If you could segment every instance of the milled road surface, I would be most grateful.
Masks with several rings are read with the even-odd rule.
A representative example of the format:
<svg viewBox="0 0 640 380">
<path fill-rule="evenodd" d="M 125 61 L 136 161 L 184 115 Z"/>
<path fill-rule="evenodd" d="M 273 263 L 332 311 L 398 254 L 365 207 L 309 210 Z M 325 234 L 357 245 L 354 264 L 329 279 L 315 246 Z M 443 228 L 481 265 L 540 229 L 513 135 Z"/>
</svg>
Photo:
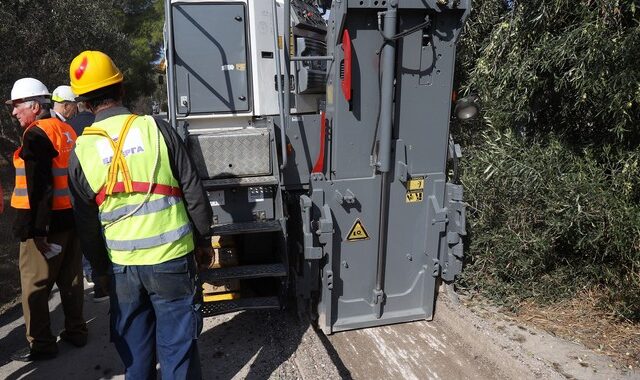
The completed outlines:
<svg viewBox="0 0 640 380">
<path fill-rule="evenodd" d="M 481 319 L 465 309 L 439 300 L 434 322 L 422 321 L 339 333 L 326 337 L 298 319 L 289 312 L 251 312 L 235 313 L 207 319 L 200 340 L 200 355 L 205 379 L 262 379 L 266 378 L 289 379 L 333 379 L 344 378 L 367 379 L 558 379 L 566 378 L 589 379 L 640 379 L 638 373 L 617 371 L 607 359 L 579 346 L 517 326 L 499 326 Z M 88 345 L 80 349 L 59 341 L 60 354 L 55 360 L 33 363 L 11 362 L 8 357 L 12 352 L 24 346 L 24 327 L 19 305 L 0 315 L 0 379 L 124 379 L 122 365 L 108 337 L 108 303 L 95 304 L 86 290 L 85 314 L 89 323 L 90 339 Z M 62 329 L 62 312 L 56 290 L 50 302 L 53 332 Z"/>
<path fill-rule="evenodd" d="M 349 331 L 331 335 L 328 339 L 354 379 L 581 379 L 590 380 L 613 379 L 640 379 L 640 372 L 617 368 L 609 358 L 577 344 L 560 339 L 545 332 L 519 325 L 506 316 L 498 313 L 483 320 L 467 309 L 443 296 L 437 303 L 434 321 L 422 321 L 375 328 Z"/>
<path fill-rule="evenodd" d="M 536 363 L 532 366 L 513 357 L 505 347 L 496 347 L 473 326 L 459 324 L 460 319 L 451 314 L 451 309 L 441 307 L 439 318 L 431 322 L 421 321 L 369 329 L 355 330 L 333 335 L 329 339 L 342 359 L 350 365 L 349 369 L 353 378 L 366 379 L 510 379 L 529 378 L 562 379 L 560 375 L 551 371 L 541 363 Z M 453 327 L 452 322 L 459 325 Z"/>
</svg>

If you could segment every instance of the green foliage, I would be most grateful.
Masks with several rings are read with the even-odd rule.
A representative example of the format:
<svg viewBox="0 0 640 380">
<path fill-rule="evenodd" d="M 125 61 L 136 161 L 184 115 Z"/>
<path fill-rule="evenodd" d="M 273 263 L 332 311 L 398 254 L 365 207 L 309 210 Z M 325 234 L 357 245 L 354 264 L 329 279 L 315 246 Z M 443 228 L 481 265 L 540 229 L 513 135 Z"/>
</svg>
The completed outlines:
<svg viewBox="0 0 640 380">
<path fill-rule="evenodd" d="M 0 100 L 8 99 L 13 82 L 22 77 L 28 76 L 40 79 L 52 90 L 59 85 L 69 83 L 68 67 L 73 57 L 85 50 L 100 50 L 110 55 L 125 75 L 126 97 L 125 101 L 129 102 L 141 96 L 152 94 L 156 89 L 157 84 L 153 70 L 153 62 L 158 60 L 162 40 L 163 2 L 159 0 L 95 0 L 91 1 L 71 0 L 17 0 L 19 1 L 0 1 L 0 49 L 3 53 L 3 64 L 0 68 Z M 3 140 L 3 156 L 18 145 L 20 133 L 18 126 L 10 119 L 10 110 L 0 114 L 0 140 Z"/>
<path fill-rule="evenodd" d="M 3 53 L 3 63 L 0 67 L 0 98 L 3 102 L 9 98 L 12 86 L 16 79 L 29 76 L 40 79 L 52 90 L 59 85 L 69 83 L 69 64 L 74 56 L 86 49 L 102 50 L 114 55 L 114 59 L 126 61 L 127 41 L 122 29 L 121 11 L 114 7 L 112 1 L 102 0 L 88 2 L 77 0 L 54 0 L 45 2 L 34 0 L 22 0 L 9 2 L 0 2 L 0 49 Z M 19 126 L 11 118 L 11 111 L 8 107 L 0 114 L 0 138 L 2 142 L 2 154 L 5 158 L 19 143 L 20 133 Z"/>
<path fill-rule="evenodd" d="M 474 10 L 459 49 L 457 82 L 464 91 L 479 93 L 482 99 L 484 120 L 467 129 L 459 137 L 465 147 L 463 181 L 470 206 L 470 244 L 462 283 L 511 306 L 527 298 L 549 302 L 572 296 L 581 289 L 599 288 L 607 295 L 601 306 L 620 316 L 640 321 L 640 136 L 640 7 L 635 0 L 537 0 L 517 1 L 514 9 L 507 9 L 502 1 L 474 0 Z"/>
<path fill-rule="evenodd" d="M 636 0 L 589 0 L 577 1 L 555 0 L 535 0 L 519 1 L 512 11 L 505 9 L 501 2 L 493 0 L 477 0 L 461 49 L 461 70 L 466 73 L 463 82 L 467 89 L 478 91 L 483 100 L 487 116 L 495 127 L 500 129 L 516 127 L 528 133 L 558 132 L 572 143 L 600 143 L 604 141 L 632 146 L 640 142 L 640 37 L 640 10 Z"/>
<path fill-rule="evenodd" d="M 125 0 L 123 7 L 126 11 L 126 21 L 123 29 L 129 40 L 130 46 L 128 66 L 124 73 L 128 81 L 127 91 L 130 99 L 135 99 L 144 95 L 151 95 L 157 88 L 157 79 L 151 63 L 159 61 L 163 37 L 163 30 L 164 14 L 163 1 L 139 0 Z"/>
<path fill-rule="evenodd" d="M 522 299 L 554 300 L 571 295 L 580 288 L 603 287 L 610 292 L 610 308 L 621 316 L 640 319 L 640 206 L 637 202 L 640 195 L 640 178 L 637 174 L 640 163 L 640 156 L 633 154 L 621 160 L 612 153 L 605 153 L 613 159 L 604 163 L 596 160 L 589 149 L 576 154 L 552 137 L 545 143 L 534 141 L 525 142 L 510 132 L 487 131 L 476 136 L 478 142 L 468 147 L 463 180 L 469 204 L 471 239 L 471 260 L 464 271 L 465 285 L 477 287 L 508 304 L 515 304 Z"/>
<path fill-rule="evenodd" d="M 28 75 L 40 79 L 51 88 L 69 82 L 68 66 L 72 58 L 85 49 L 102 50 L 114 55 L 114 59 L 126 57 L 121 50 L 127 47 L 126 36 L 121 31 L 123 22 L 120 11 L 114 8 L 111 1 L 101 0 L 89 2 L 77 0 L 57 0 L 45 2 L 33 0 L 23 0 L 15 2 L 0 2 L 0 12 L 3 22 L 0 26 L 0 42 L 2 48 L 4 61 L 0 73 L 0 82 L 3 98 L 7 97 L 14 80 Z"/>
</svg>

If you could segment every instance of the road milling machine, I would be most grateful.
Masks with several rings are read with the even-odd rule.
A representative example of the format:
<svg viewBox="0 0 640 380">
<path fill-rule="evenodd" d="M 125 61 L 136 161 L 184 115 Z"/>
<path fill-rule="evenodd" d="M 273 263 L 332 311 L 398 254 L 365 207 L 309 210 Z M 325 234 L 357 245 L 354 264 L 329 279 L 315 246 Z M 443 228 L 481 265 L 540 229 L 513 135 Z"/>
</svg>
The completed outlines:
<svg viewBox="0 0 640 380">
<path fill-rule="evenodd" d="M 214 214 L 211 231 L 215 253 L 208 268 L 202 270 L 205 316 L 250 309 L 279 309 L 290 303 L 311 314 L 326 334 L 351 329 L 432 318 L 439 281 L 452 282 L 462 268 L 465 209 L 462 186 L 448 180 L 448 165 L 461 154 L 449 137 L 455 46 L 471 7 L 468 0 L 165 0 L 165 40 L 169 120 L 184 140 L 204 184 Z"/>
</svg>

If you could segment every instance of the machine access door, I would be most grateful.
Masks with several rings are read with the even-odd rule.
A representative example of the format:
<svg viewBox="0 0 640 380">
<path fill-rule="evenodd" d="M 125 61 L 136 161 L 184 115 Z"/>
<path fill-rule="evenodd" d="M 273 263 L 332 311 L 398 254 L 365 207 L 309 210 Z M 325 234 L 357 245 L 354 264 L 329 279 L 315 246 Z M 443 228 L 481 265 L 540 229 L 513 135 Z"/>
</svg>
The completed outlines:
<svg viewBox="0 0 640 380">
<path fill-rule="evenodd" d="M 331 28 L 328 37 L 328 52 L 339 64 L 332 65 L 329 82 L 334 84 L 333 98 L 327 97 L 327 124 L 330 128 L 328 169 L 321 175 L 316 175 L 310 183 L 317 223 L 309 223 L 315 230 L 321 250 L 321 292 L 318 305 L 318 323 L 325 333 L 432 318 L 439 276 L 450 282 L 457 273 L 461 256 L 460 235 L 464 233 L 464 220 L 460 189 L 447 182 L 447 156 L 449 117 L 454 65 L 455 39 L 463 25 L 466 2 L 449 2 L 452 8 L 436 6 L 435 1 L 399 1 L 396 15 L 391 11 L 383 15 L 373 2 L 343 1 L 331 10 L 331 17 L 344 20 L 342 29 Z M 398 38 L 386 41 L 378 29 L 378 22 L 383 16 L 389 24 L 396 17 Z M 391 110 L 388 122 L 382 123 L 382 109 Z M 384 93 L 385 79 L 392 81 Z M 388 143 L 389 151 L 380 148 Z M 381 58 L 379 49 L 385 48 Z"/>
<path fill-rule="evenodd" d="M 248 56 L 246 36 L 246 14 L 245 5 L 241 3 L 177 3 L 172 6 L 173 18 L 173 32 L 175 56 L 176 107 L 178 114 L 226 113 L 245 112 L 250 111 L 250 90 L 248 82 Z"/>
</svg>

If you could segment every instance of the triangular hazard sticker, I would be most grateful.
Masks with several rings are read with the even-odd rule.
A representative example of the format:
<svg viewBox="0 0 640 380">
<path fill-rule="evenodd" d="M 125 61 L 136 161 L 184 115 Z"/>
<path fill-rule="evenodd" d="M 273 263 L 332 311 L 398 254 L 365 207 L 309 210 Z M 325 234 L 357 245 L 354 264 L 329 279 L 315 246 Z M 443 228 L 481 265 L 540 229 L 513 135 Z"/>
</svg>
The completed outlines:
<svg viewBox="0 0 640 380">
<path fill-rule="evenodd" d="M 369 239 L 369 236 L 362 223 L 359 219 L 356 219 L 356 220 L 348 235 L 346 240 L 349 241 L 354 241 L 365 240 Z"/>
</svg>

